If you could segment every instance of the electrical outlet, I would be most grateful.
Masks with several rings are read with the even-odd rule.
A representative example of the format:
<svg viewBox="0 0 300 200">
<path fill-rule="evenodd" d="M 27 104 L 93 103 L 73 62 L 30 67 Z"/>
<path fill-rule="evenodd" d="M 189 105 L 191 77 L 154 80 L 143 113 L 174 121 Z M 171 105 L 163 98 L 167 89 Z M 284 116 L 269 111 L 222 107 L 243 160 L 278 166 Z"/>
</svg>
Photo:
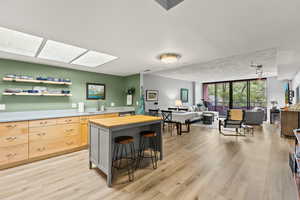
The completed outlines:
<svg viewBox="0 0 300 200">
<path fill-rule="evenodd" d="M 72 103 L 72 108 L 77 108 L 77 104 L 76 103 Z"/>
<path fill-rule="evenodd" d="M 6 105 L 4 104 L 0 104 L 0 109 L 1 111 L 5 111 L 6 109 Z"/>
</svg>

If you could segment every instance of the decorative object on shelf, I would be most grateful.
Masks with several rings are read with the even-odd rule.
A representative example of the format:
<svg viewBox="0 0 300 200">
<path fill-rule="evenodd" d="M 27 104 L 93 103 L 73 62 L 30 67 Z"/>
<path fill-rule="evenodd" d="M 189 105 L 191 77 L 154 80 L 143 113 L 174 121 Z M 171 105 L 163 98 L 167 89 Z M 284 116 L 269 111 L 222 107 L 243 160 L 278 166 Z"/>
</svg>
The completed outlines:
<svg viewBox="0 0 300 200">
<path fill-rule="evenodd" d="M 129 88 L 126 93 L 127 94 L 127 98 L 126 105 L 132 105 L 133 103 L 133 95 L 135 91 L 135 88 L 131 87 L 133 88 Z"/>
<path fill-rule="evenodd" d="M 158 92 L 159 94 L 158 90 L 146 90 L 146 101 L 158 101 Z"/>
<path fill-rule="evenodd" d="M 47 87 L 35 86 L 34 85 L 33 90 L 36 90 L 40 92 L 41 93 L 47 93 L 48 92 L 48 88 Z"/>
<path fill-rule="evenodd" d="M 70 79 L 66 78 L 62 78 L 44 77 L 37 77 L 35 80 L 32 76 L 22 75 L 17 75 L 9 74 L 4 77 L 3 76 L 3 81 L 20 82 L 37 83 L 51 84 L 66 85 L 70 85 L 72 84 Z"/>
<path fill-rule="evenodd" d="M 185 88 L 181 88 L 180 91 L 180 95 L 182 103 L 188 103 L 189 101 L 189 97 L 188 96 L 189 90 Z"/>
<path fill-rule="evenodd" d="M 93 83 L 86 83 L 86 98 L 89 100 L 97 100 L 101 99 L 104 100 L 105 98 L 106 93 L 105 88 L 105 84 Z"/>
</svg>

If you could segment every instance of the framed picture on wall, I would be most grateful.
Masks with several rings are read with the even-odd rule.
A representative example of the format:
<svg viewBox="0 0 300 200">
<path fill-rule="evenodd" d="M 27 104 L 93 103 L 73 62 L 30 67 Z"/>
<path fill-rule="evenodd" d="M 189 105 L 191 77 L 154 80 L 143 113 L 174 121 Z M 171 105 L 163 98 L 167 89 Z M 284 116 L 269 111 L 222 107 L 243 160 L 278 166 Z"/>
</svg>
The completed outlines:
<svg viewBox="0 0 300 200">
<path fill-rule="evenodd" d="M 158 90 L 146 90 L 146 101 L 158 101 Z"/>
<path fill-rule="evenodd" d="M 189 96 L 188 92 L 189 94 L 189 90 L 185 88 L 181 88 L 180 93 L 180 95 L 182 103 L 188 103 L 189 99 L 188 94 Z"/>
<path fill-rule="evenodd" d="M 100 99 L 105 100 L 106 91 L 105 90 L 105 84 L 93 83 L 86 83 L 86 98 L 89 100 L 98 100 Z"/>
</svg>

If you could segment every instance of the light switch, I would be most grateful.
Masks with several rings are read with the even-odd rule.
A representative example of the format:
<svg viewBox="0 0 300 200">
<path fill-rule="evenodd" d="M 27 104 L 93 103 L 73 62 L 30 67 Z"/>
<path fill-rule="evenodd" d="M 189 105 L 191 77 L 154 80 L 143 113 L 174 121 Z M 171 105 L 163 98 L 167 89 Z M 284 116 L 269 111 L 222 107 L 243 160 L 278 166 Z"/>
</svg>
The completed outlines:
<svg viewBox="0 0 300 200">
<path fill-rule="evenodd" d="M 6 105 L 4 104 L 0 104 L 0 110 L 2 111 L 6 110 Z"/>
</svg>

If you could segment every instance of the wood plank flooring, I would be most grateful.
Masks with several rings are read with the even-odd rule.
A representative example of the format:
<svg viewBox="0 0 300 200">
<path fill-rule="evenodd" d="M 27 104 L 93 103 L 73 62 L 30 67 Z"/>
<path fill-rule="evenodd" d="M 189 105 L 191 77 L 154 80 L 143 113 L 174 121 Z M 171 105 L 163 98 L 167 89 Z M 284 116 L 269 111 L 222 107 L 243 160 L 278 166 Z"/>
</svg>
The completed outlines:
<svg viewBox="0 0 300 200">
<path fill-rule="evenodd" d="M 255 130 L 255 135 L 242 138 L 220 136 L 215 128 L 192 127 L 192 131 L 181 136 L 171 136 L 166 132 L 164 138 L 165 159 L 159 162 L 159 166 L 157 170 L 152 169 L 150 163 L 144 163 L 144 168 L 135 172 L 135 182 L 128 183 L 126 173 L 121 173 L 116 176 L 113 188 L 107 188 L 105 176 L 98 171 L 88 169 L 88 151 L 86 150 L 5 170 L 0 171 L 0 200 L 104 200 L 108 199 L 133 200 L 186 200 L 276 200 L 297 200 L 296 190 L 288 164 L 288 153 L 291 147 L 291 140 L 280 138 L 278 126 L 265 125 L 262 130 Z"/>
</svg>

